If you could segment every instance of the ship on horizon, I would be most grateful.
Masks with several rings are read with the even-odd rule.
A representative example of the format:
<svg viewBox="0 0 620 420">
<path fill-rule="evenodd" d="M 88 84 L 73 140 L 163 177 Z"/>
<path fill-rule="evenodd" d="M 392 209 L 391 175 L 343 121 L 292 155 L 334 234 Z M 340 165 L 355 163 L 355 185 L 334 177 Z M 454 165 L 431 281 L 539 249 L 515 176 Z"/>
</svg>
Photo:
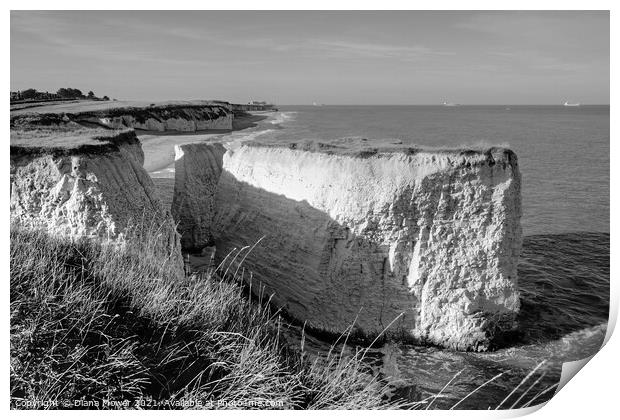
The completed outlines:
<svg viewBox="0 0 620 420">
<path fill-rule="evenodd" d="M 563 106 L 568 107 L 576 107 L 580 106 L 580 103 L 569 103 L 567 100 L 563 105 Z"/>
<path fill-rule="evenodd" d="M 451 107 L 460 106 L 460 104 L 456 103 L 448 102 L 444 101 L 443 104 L 443 106 Z"/>
</svg>

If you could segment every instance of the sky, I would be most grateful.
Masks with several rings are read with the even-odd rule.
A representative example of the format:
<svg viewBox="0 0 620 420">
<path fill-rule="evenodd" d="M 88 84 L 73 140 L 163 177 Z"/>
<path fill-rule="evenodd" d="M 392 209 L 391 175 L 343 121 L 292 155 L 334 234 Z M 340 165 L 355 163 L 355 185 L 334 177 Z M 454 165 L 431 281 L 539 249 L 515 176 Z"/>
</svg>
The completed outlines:
<svg viewBox="0 0 620 420">
<path fill-rule="evenodd" d="M 366 11 L 46 11 L 11 11 L 11 90 L 34 89 L 53 92 L 62 87 L 71 87 L 124 100 L 218 99 L 241 103 L 251 100 L 268 100 L 280 105 L 321 103 L 328 104 L 440 104 L 445 101 L 463 104 L 560 104 L 567 101 L 589 104 L 609 104 L 610 74 L 609 49 L 609 13 L 605 11 L 533 11 Z"/>
</svg>

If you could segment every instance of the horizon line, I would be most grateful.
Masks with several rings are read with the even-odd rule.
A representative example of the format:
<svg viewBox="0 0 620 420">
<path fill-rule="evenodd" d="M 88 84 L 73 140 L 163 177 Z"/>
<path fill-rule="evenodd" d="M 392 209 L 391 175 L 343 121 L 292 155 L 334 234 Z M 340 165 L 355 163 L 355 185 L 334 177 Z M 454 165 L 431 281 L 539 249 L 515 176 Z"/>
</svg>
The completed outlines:
<svg viewBox="0 0 620 420">
<path fill-rule="evenodd" d="M 414 104 L 391 104 L 387 103 L 377 104 L 326 104 L 314 105 L 309 103 L 297 104 L 282 104 L 274 103 L 274 105 L 285 106 L 310 106 L 314 107 L 329 106 L 433 106 L 452 107 L 475 106 L 565 106 L 561 103 L 543 103 L 539 104 L 533 103 L 479 103 L 457 104 L 453 106 L 447 106 L 440 103 Z M 610 106 L 610 104 L 600 103 L 579 103 L 579 106 Z"/>
</svg>

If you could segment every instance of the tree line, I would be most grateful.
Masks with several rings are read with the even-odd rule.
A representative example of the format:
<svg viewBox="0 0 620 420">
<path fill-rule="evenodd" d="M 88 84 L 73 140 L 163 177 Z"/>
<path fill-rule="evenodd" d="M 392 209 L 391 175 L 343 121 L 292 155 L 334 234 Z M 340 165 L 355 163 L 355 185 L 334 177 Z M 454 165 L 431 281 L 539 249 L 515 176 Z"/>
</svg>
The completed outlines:
<svg viewBox="0 0 620 420">
<path fill-rule="evenodd" d="M 56 99 L 79 99 L 102 100 L 106 101 L 111 99 L 107 96 L 97 97 L 92 90 L 85 94 L 79 89 L 73 88 L 60 88 L 54 93 L 37 91 L 35 88 L 30 88 L 22 91 L 11 92 L 11 100 L 26 100 L 39 99 L 43 100 Z"/>
</svg>

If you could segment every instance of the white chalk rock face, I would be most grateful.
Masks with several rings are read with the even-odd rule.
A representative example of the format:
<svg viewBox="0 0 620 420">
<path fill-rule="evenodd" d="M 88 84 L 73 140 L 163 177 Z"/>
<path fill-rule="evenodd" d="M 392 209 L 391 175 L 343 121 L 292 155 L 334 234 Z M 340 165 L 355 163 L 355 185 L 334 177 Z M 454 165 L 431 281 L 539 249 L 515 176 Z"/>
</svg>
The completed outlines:
<svg viewBox="0 0 620 420">
<path fill-rule="evenodd" d="M 69 118 L 76 121 L 93 123 L 114 129 L 131 128 L 152 131 L 170 131 L 191 132 L 203 130 L 232 130 L 233 114 L 226 106 L 175 106 L 173 107 L 133 108 L 121 108 L 98 112 L 71 114 Z"/>
<path fill-rule="evenodd" d="M 71 149 L 58 149 L 11 147 L 11 186 L 10 213 L 11 221 L 25 227 L 42 228 L 53 234 L 61 236 L 99 238 L 121 242 L 130 228 L 145 229 L 149 227 L 159 230 L 161 251 L 166 254 L 178 249 L 178 240 L 170 213 L 166 211 L 158 198 L 152 181 L 142 166 L 144 155 L 134 131 L 122 133 L 101 145 L 88 145 Z M 180 253 L 176 262 L 183 268 Z"/>
<path fill-rule="evenodd" d="M 134 105 L 112 102 L 97 102 L 66 108 L 60 107 L 55 110 L 53 106 L 48 112 L 27 111 L 17 110 L 11 113 L 11 128 L 21 130 L 27 126 L 34 125 L 60 126 L 72 123 L 90 126 L 94 125 L 112 129 L 122 129 L 131 128 L 152 131 L 172 131 L 191 132 L 203 130 L 232 130 L 234 115 L 231 104 L 218 101 L 192 101 L 184 103 L 162 103 L 146 106 L 138 104 Z"/>
<path fill-rule="evenodd" d="M 375 150 L 358 152 L 311 151 L 288 147 L 246 145 L 226 152 L 216 197 L 216 213 L 213 224 L 218 256 L 220 260 L 233 249 L 253 244 L 264 237 L 246 258 L 244 265 L 253 272 L 253 290 L 259 290 L 259 283 L 288 314 L 316 329 L 339 334 L 352 324 L 371 339 L 386 327 L 392 335 L 401 335 L 417 341 L 462 350 L 485 350 L 506 333 L 513 330 L 519 306 L 517 263 L 521 245 L 521 214 L 520 175 L 516 156 L 511 150 L 499 148 L 482 151 Z"/>
<path fill-rule="evenodd" d="M 175 145 L 175 178 L 174 193 L 172 205 L 172 214 L 178 225 L 177 229 L 181 235 L 181 244 L 184 249 L 200 250 L 212 242 L 211 228 L 214 212 L 214 197 L 219 178 L 222 170 L 222 159 L 226 149 L 219 143 L 195 143 L 195 144 Z"/>
</svg>

